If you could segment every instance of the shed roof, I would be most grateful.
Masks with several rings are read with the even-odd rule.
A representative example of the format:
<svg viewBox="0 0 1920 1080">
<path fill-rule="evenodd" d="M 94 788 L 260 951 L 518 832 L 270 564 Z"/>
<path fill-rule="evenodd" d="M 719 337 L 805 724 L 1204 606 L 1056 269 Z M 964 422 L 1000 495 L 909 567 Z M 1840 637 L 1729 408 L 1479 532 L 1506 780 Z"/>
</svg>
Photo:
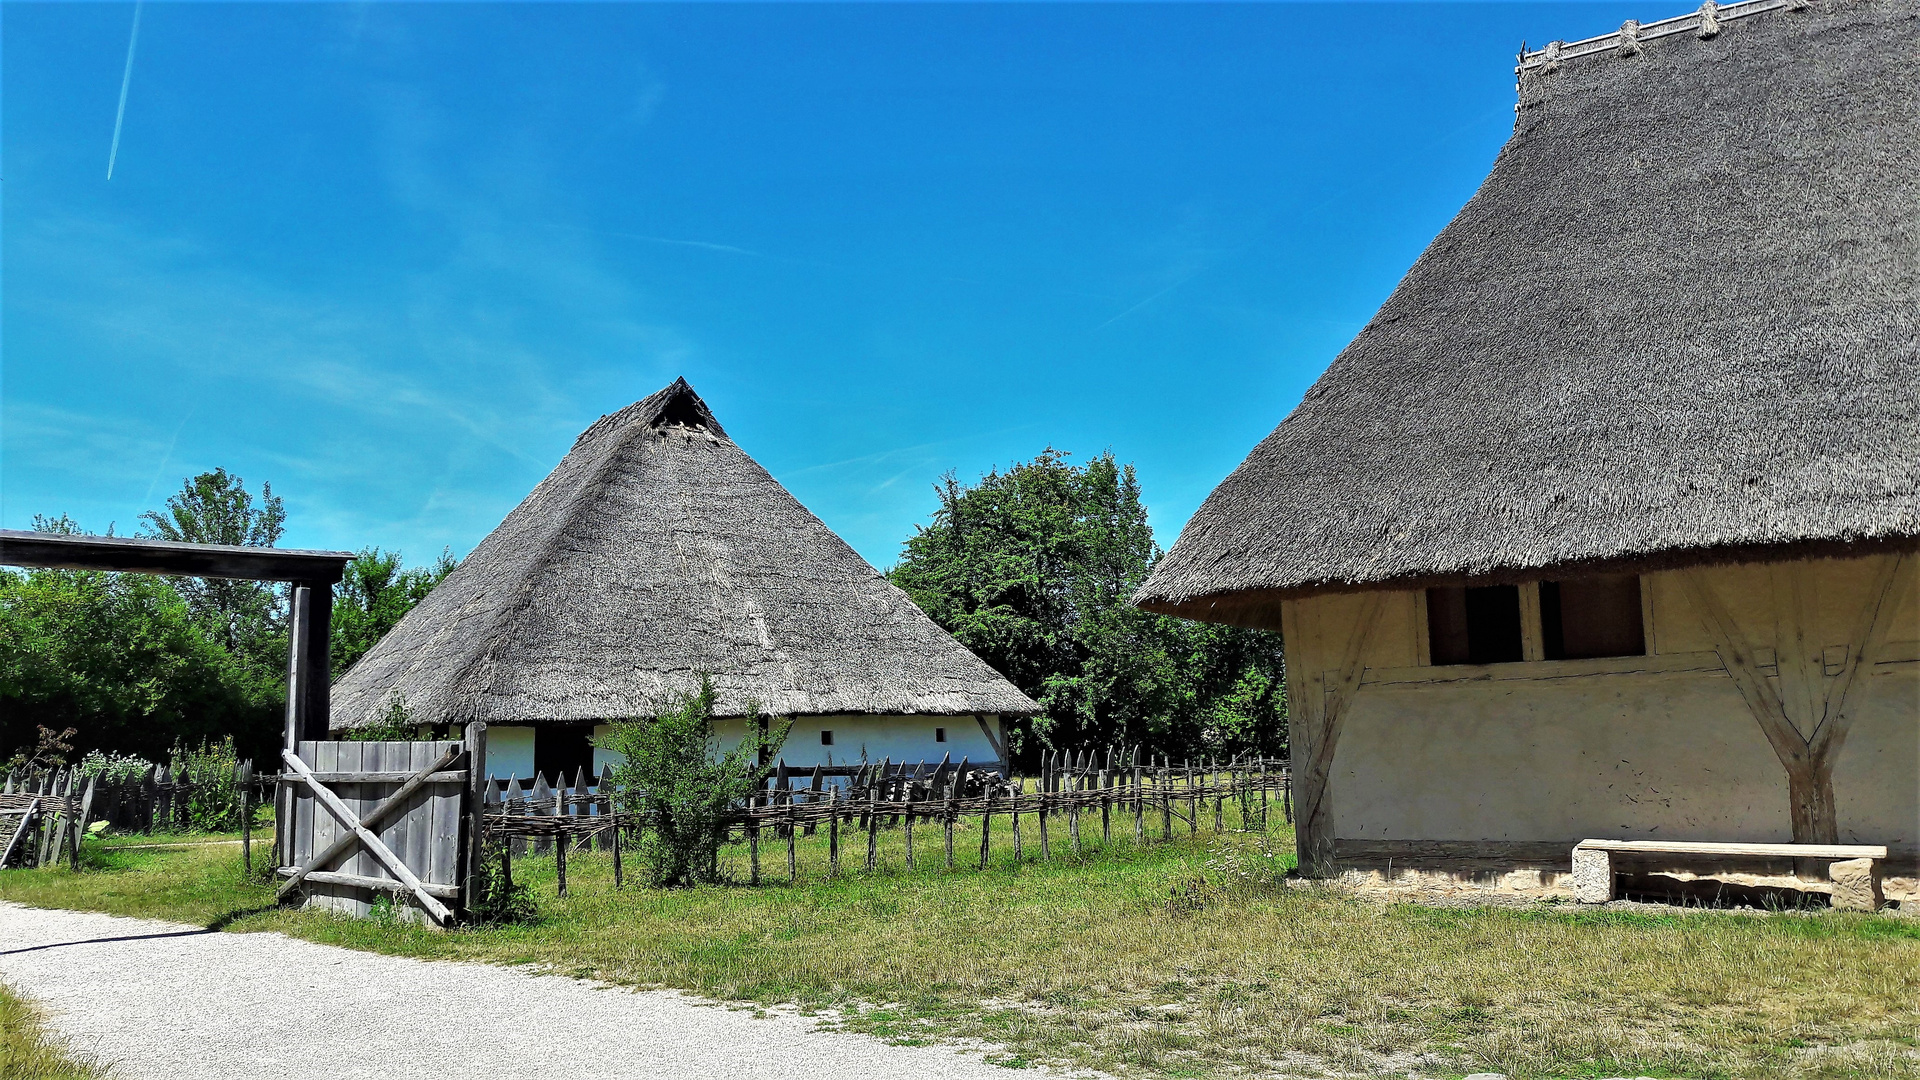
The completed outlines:
<svg viewBox="0 0 1920 1080">
<path fill-rule="evenodd" d="M 1031 714 L 1036 705 L 936 625 L 729 439 L 702 400 L 683 380 L 588 427 L 554 471 L 440 584 L 334 685 L 334 728 L 370 723 L 397 693 L 421 722 L 587 721 L 649 714 L 674 692 L 692 690 L 702 672 L 713 675 L 722 715 L 742 715 L 753 700 L 769 713 Z"/>
<path fill-rule="evenodd" d="M 1234 622 L 1279 597 L 1323 591 L 1778 553 L 1783 545 L 1823 550 L 1912 541 L 1920 528 L 1920 6 L 1906 0 L 1751 3 L 1654 25 L 1523 57 L 1516 128 L 1483 184 L 1296 408 L 1207 499 L 1135 599 L 1154 610 Z"/>
</svg>

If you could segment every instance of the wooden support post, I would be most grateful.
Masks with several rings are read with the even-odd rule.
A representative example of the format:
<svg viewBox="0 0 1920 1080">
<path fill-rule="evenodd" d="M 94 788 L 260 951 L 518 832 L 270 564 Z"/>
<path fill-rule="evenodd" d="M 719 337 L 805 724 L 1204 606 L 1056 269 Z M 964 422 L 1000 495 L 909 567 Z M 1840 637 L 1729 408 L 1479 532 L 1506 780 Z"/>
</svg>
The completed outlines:
<svg viewBox="0 0 1920 1080">
<path fill-rule="evenodd" d="M 954 833 L 957 814 L 955 804 L 956 795 L 959 785 L 957 775 L 950 780 L 946 789 L 946 798 L 942 813 L 945 841 L 945 859 L 947 869 L 951 870 L 954 866 Z"/>
<path fill-rule="evenodd" d="M 1146 844 L 1146 799 L 1142 798 L 1144 790 L 1140 784 L 1140 763 L 1136 760 L 1133 764 L 1133 843 L 1138 844 Z"/>
<path fill-rule="evenodd" d="M 1078 790 L 1067 792 L 1068 803 L 1068 822 L 1073 854 L 1076 859 L 1080 858 L 1082 854 L 1080 827 L 1080 814 L 1081 810 Z"/>
<path fill-rule="evenodd" d="M 1010 808 L 1011 830 L 1014 858 L 1016 864 L 1022 861 L 1023 857 L 1021 828 L 1020 823 L 1020 801 L 1024 793 L 1024 781 L 1017 777 L 1013 781 L 1013 794 Z"/>
<path fill-rule="evenodd" d="M 840 809 L 837 785 L 828 789 L 829 876 L 838 876 L 840 870 L 839 841 Z"/>
<path fill-rule="evenodd" d="M 465 811 L 464 847 L 462 854 L 462 906 L 470 912 L 483 898 L 479 895 L 485 855 L 485 807 L 494 790 L 488 773 L 486 757 L 487 729 L 485 722 L 468 722 L 461 733 L 468 774 Z"/>
<path fill-rule="evenodd" d="M 1157 770 L 1156 785 L 1156 792 L 1162 812 L 1162 842 L 1170 842 L 1172 838 L 1172 808 L 1173 798 L 1170 783 L 1170 770 L 1164 765 Z"/>
<path fill-rule="evenodd" d="M 797 827 L 794 819 L 795 807 L 791 800 L 793 796 L 789 790 L 784 810 L 786 822 L 787 860 L 790 883 L 797 883 Z"/>
<path fill-rule="evenodd" d="M 1047 781 L 1043 777 L 1043 789 L 1039 794 L 1040 807 L 1037 816 L 1042 861 L 1050 860 L 1050 840 L 1048 820 L 1049 802 L 1052 796 L 1044 790 L 1044 785 Z"/>
<path fill-rule="evenodd" d="M 1103 847 L 1111 845 L 1111 790 L 1109 782 L 1109 773 L 1103 769 L 1098 776 L 1098 784 L 1101 795 L 1101 822 Z M 1107 756 L 1111 759 L 1111 750 Z"/>
<path fill-rule="evenodd" d="M 808 789 L 808 805 L 814 805 L 819 802 L 823 784 L 822 766 L 815 765 Z M 809 817 L 805 829 L 805 835 L 810 836 L 815 835 L 817 828 L 817 818 Z"/>
<path fill-rule="evenodd" d="M 877 868 L 877 839 L 879 827 L 879 785 L 876 783 L 869 787 L 866 816 L 867 844 L 865 867 L 869 873 Z"/>
<path fill-rule="evenodd" d="M 615 890 L 622 889 L 624 885 L 622 839 L 623 827 L 616 816 L 615 824 L 611 830 L 611 844 Z M 759 867 L 758 862 L 757 827 L 753 835 L 753 883 L 758 884 Z"/>
<path fill-rule="evenodd" d="M 916 869 L 914 842 L 914 831 L 915 817 L 913 805 L 914 793 L 912 789 L 908 788 L 906 794 L 904 820 L 904 836 L 906 865 L 909 870 Z"/>
<path fill-rule="evenodd" d="M 564 899 L 567 894 L 567 858 L 569 843 L 568 827 L 564 821 L 557 826 L 558 831 L 555 840 L 555 854 L 557 881 L 557 896 Z"/>
<path fill-rule="evenodd" d="M 992 791 L 990 787 L 985 794 L 980 839 L 979 868 L 983 870 L 987 868 L 989 857 L 989 845 L 990 825 L 992 813 Z"/>
</svg>

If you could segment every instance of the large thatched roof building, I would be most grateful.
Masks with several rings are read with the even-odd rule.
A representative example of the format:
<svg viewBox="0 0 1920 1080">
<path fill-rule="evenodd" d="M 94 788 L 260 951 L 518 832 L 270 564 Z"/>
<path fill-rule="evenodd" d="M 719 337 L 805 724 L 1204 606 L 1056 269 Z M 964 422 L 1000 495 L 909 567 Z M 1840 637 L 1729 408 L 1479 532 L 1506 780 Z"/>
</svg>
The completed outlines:
<svg viewBox="0 0 1920 1080">
<path fill-rule="evenodd" d="M 643 715 L 711 673 L 723 718 L 744 716 L 753 702 L 765 713 L 795 718 L 788 761 L 940 757 L 998 760 L 999 719 L 1038 711 L 1029 699 L 935 624 L 730 440 L 701 399 L 683 380 L 590 426 L 554 470 L 430 595 L 342 677 L 333 690 L 333 725 L 341 729 L 373 722 L 398 698 L 424 724 L 490 723 L 490 753 L 496 775 L 568 768 L 583 761 L 591 731 L 610 720 Z"/>
<path fill-rule="evenodd" d="M 1920 528 L 1920 10 L 1910 0 L 1751 0 L 1524 55 L 1515 131 L 1483 185 L 1288 418 L 1213 492 L 1136 598 L 1147 609 L 1285 631 L 1308 862 L 1455 860 L 1482 868 L 1534 867 L 1550 883 L 1573 841 L 1589 837 L 1883 842 L 1910 861 L 1920 846 L 1920 603 L 1911 556 Z"/>
</svg>

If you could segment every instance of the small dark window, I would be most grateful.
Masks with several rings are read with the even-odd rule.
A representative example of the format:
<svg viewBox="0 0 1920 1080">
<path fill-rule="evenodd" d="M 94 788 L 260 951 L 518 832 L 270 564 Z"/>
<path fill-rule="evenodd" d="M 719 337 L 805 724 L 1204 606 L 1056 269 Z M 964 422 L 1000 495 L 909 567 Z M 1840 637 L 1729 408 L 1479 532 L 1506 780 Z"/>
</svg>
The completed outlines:
<svg viewBox="0 0 1920 1080">
<path fill-rule="evenodd" d="M 550 782 L 572 783 L 580 770 L 593 771 L 592 730 L 590 726 L 577 724 L 547 724 L 534 727 L 534 768 L 537 773 L 548 778 Z"/>
<path fill-rule="evenodd" d="M 1543 654 L 1548 660 L 1644 655 L 1646 651 L 1638 576 L 1626 575 L 1541 583 Z"/>
<path fill-rule="evenodd" d="M 828 746 L 834 745 L 834 739 L 832 730 L 821 730 L 821 745 Z"/>
<path fill-rule="evenodd" d="M 1518 586 L 1507 585 L 1479 587 L 1449 587 L 1428 589 L 1428 615 L 1431 664 L 1442 665 L 1518 662 L 1523 659 Z"/>
<path fill-rule="evenodd" d="M 935 741 L 938 743 L 943 743 L 947 741 L 947 735 L 945 727 L 936 727 L 935 732 Z"/>
</svg>

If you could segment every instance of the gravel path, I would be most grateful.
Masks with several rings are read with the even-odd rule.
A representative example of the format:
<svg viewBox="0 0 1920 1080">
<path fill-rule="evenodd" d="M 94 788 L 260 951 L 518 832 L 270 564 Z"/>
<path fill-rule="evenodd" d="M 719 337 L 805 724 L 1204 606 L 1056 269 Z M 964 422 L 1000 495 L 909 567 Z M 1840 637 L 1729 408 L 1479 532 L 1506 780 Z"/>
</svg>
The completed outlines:
<svg viewBox="0 0 1920 1080">
<path fill-rule="evenodd" d="M 784 1014 L 762 1019 L 667 991 L 634 992 L 568 978 L 482 964 L 406 959 L 319 945 L 271 933 L 218 933 L 179 924 L 0 904 L 0 981 L 37 1002 L 74 1048 L 107 1061 L 127 1080 L 265 1077 L 286 1080 L 356 1075 L 371 1078 L 494 1075 L 502 1065 L 528 1075 L 769 1080 L 809 1077 L 939 1080 L 1007 1079 L 1008 1071 L 953 1048 L 891 1046 L 867 1036 L 820 1031 L 812 1020 Z"/>
</svg>

